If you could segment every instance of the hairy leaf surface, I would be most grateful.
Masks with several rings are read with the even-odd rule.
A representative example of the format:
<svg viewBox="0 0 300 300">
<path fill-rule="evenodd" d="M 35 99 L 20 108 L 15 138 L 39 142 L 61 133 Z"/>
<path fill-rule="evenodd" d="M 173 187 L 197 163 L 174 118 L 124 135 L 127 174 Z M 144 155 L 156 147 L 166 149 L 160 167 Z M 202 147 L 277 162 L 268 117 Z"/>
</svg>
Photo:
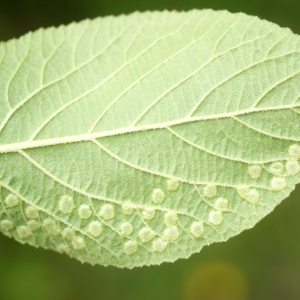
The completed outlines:
<svg viewBox="0 0 300 300">
<path fill-rule="evenodd" d="M 3 233 L 21 242 L 66 253 L 84 262 L 129 267 L 156 264 L 189 256 L 210 243 L 224 241 L 246 229 L 250 228 L 290 194 L 300 180 L 300 38 L 287 29 L 282 29 L 271 23 L 241 14 L 195 10 L 188 12 L 156 12 L 136 13 L 126 16 L 99 18 L 56 28 L 43 29 L 0 45 L 0 228 Z"/>
</svg>

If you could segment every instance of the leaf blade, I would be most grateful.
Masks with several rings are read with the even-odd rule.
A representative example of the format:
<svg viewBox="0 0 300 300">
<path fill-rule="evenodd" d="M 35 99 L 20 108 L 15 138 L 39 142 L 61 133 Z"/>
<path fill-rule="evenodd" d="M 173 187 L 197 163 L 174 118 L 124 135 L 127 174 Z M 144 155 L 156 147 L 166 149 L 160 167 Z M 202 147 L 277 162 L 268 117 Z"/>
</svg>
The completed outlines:
<svg viewBox="0 0 300 300">
<path fill-rule="evenodd" d="M 53 29 L 43 30 L 1 45 L 1 104 L 3 108 L 0 118 L 0 163 L 3 167 L 0 174 L 1 197 L 0 214 L 2 231 L 20 241 L 66 253 L 83 261 L 123 267 L 156 264 L 188 256 L 210 243 L 225 240 L 252 226 L 267 214 L 291 192 L 300 179 L 298 150 L 300 137 L 298 76 L 300 48 L 299 37 L 270 23 L 240 14 L 206 10 L 183 13 L 136 13 L 129 16 L 109 17 Z M 20 199 L 16 205 L 9 206 L 11 195 Z"/>
</svg>

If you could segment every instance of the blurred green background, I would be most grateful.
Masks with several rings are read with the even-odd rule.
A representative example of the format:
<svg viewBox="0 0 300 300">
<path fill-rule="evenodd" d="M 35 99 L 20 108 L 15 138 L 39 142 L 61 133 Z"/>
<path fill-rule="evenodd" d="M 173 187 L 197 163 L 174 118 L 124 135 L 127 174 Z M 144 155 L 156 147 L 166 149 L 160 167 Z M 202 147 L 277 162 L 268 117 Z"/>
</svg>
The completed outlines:
<svg viewBox="0 0 300 300">
<path fill-rule="evenodd" d="M 20 244 L 0 234 L 0 299 L 7 300 L 75 300 L 79 299 L 130 300 L 266 300 L 300 300 L 300 217 L 300 185 L 294 193 L 251 230 L 246 231 L 225 243 L 213 244 L 187 260 L 180 260 L 172 264 L 166 263 L 161 265 L 130 270 L 108 267 L 84 265 L 64 255 Z M 41 27 L 55 26 L 79 20 L 112 14 L 116 15 L 136 11 L 172 9 L 187 10 L 194 8 L 226 9 L 232 12 L 244 12 L 276 23 L 283 27 L 290 27 L 294 33 L 300 33 L 300 0 L 209 0 L 155 0 L 149 1 L 135 0 L 0 0 L 0 41 L 5 41 Z"/>
</svg>

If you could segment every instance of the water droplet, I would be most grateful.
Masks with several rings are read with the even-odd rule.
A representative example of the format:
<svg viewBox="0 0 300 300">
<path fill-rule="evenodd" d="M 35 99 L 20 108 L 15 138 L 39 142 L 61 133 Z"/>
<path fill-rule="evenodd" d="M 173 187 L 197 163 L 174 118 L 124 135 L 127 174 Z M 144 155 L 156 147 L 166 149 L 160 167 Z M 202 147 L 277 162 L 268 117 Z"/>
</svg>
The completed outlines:
<svg viewBox="0 0 300 300">
<path fill-rule="evenodd" d="M 176 191 L 179 187 L 179 181 L 173 179 L 169 179 L 167 182 L 167 190 L 172 191 Z"/>
<path fill-rule="evenodd" d="M 169 242 L 171 242 L 176 241 L 179 237 L 180 236 L 179 232 L 177 228 L 177 226 L 171 226 L 173 227 L 166 228 L 163 233 L 163 239 Z"/>
<path fill-rule="evenodd" d="M 298 161 L 294 160 L 290 160 L 286 162 L 285 167 L 288 174 L 289 175 L 293 176 L 298 174 L 300 171 L 300 167 Z"/>
<path fill-rule="evenodd" d="M 69 254 L 71 252 L 69 246 L 66 244 L 62 243 L 58 245 L 57 244 L 56 250 L 57 248 L 57 251 L 61 253 L 65 253 Z"/>
<path fill-rule="evenodd" d="M 178 217 L 176 213 L 172 211 L 171 212 L 167 212 L 164 216 L 164 221 L 165 225 L 169 227 L 177 224 L 178 222 Z"/>
<path fill-rule="evenodd" d="M 59 234 L 60 234 L 60 229 L 56 223 L 53 219 L 47 219 L 43 221 L 43 227 L 49 235 L 55 236 Z"/>
<path fill-rule="evenodd" d="M 82 206 L 81 204 L 78 210 L 78 214 L 81 219 L 87 219 L 92 215 L 92 211 L 89 205 L 87 205 L 83 204 Z"/>
<path fill-rule="evenodd" d="M 212 198 L 216 196 L 217 194 L 217 186 L 214 184 L 209 184 L 204 187 L 204 191 L 203 192 L 205 197 L 210 198 Z"/>
<path fill-rule="evenodd" d="M 247 185 L 238 185 L 236 189 L 239 195 L 243 198 L 247 197 L 248 194 L 250 190 L 250 187 Z"/>
<path fill-rule="evenodd" d="M 255 189 L 250 189 L 250 190 L 247 197 L 244 199 L 253 204 L 257 204 L 259 200 L 260 197 L 258 191 Z"/>
<path fill-rule="evenodd" d="M 74 208 L 74 202 L 73 198 L 67 195 L 63 195 L 65 196 L 62 196 L 59 202 L 59 209 L 62 213 L 67 214 L 71 214 L 73 212 Z"/>
<path fill-rule="evenodd" d="M 242 198 L 251 203 L 252 204 L 257 204 L 259 200 L 260 197 L 258 191 L 255 189 L 254 188 L 250 189 L 250 187 L 246 185 L 238 185 L 236 189 L 241 198 Z"/>
<path fill-rule="evenodd" d="M 131 255 L 135 253 L 136 251 L 137 253 L 138 247 L 138 243 L 135 241 L 129 241 L 124 244 L 124 251 L 127 255 Z"/>
<path fill-rule="evenodd" d="M 2 220 L 0 223 L 0 227 L 4 230 L 8 231 L 14 228 L 14 226 L 13 222 L 12 222 L 9 220 Z"/>
<path fill-rule="evenodd" d="M 248 168 L 248 172 L 251 178 L 256 180 L 257 179 L 259 178 L 262 172 L 262 167 L 259 165 L 250 165 Z"/>
<path fill-rule="evenodd" d="M 133 231 L 133 227 L 131 223 L 127 222 L 126 222 L 122 224 L 121 227 L 121 234 L 125 236 L 127 236 L 131 235 L 131 234 Z"/>
<path fill-rule="evenodd" d="M 152 243 L 152 248 L 154 252 L 162 252 L 167 248 L 168 242 L 166 241 L 164 241 L 160 238 L 155 239 Z"/>
<path fill-rule="evenodd" d="M 272 164 L 271 165 L 269 171 L 273 174 L 278 176 L 282 174 L 284 170 L 284 165 L 280 162 L 276 162 Z"/>
<path fill-rule="evenodd" d="M 17 230 L 17 233 L 21 239 L 25 239 L 31 236 L 32 234 L 32 232 L 28 226 L 23 225 L 18 227 L 17 226 L 16 232 Z"/>
<path fill-rule="evenodd" d="M 197 238 L 201 237 L 204 233 L 204 227 L 202 222 L 194 222 L 191 226 L 191 231 L 192 235 L 193 235 Z"/>
<path fill-rule="evenodd" d="M 292 145 L 289 148 L 288 152 L 291 158 L 297 160 L 300 158 L 300 146 L 296 144 Z"/>
<path fill-rule="evenodd" d="M 61 234 L 62 234 L 62 237 L 68 240 L 73 240 L 75 236 L 75 231 L 74 229 L 70 227 L 65 227 L 67 228 L 64 228 Z"/>
<path fill-rule="evenodd" d="M 164 201 L 165 197 L 165 193 L 159 188 L 157 188 L 153 190 L 152 197 L 152 201 L 157 204 L 161 204 Z"/>
<path fill-rule="evenodd" d="M 212 210 L 209 214 L 209 223 L 213 225 L 220 225 L 222 223 L 223 219 L 222 211 L 218 211 Z"/>
<path fill-rule="evenodd" d="M 32 206 L 28 206 L 25 211 L 25 214 L 27 218 L 35 219 L 39 217 L 39 212 L 37 208 Z"/>
<path fill-rule="evenodd" d="M 75 236 L 72 241 L 72 243 L 73 247 L 77 250 L 82 250 L 86 248 L 86 246 L 85 242 L 83 238 L 79 236 Z"/>
<path fill-rule="evenodd" d="M 286 182 L 284 178 L 274 177 L 271 181 L 271 188 L 275 191 L 280 191 L 286 188 Z"/>
<path fill-rule="evenodd" d="M 128 201 L 122 204 L 122 210 L 123 214 L 128 215 L 132 215 L 135 209 L 134 205 L 130 202 Z"/>
<path fill-rule="evenodd" d="M 219 198 L 215 201 L 214 206 L 214 207 L 216 210 L 227 211 L 228 211 L 228 200 L 224 198 Z"/>
<path fill-rule="evenodd" d="M 139 236 L 143 243 L 146 243 L 152 240 L 156 235 L 156 234 L 152 229 L 148 227 L 146 227 L 142 228 L 139 232 Z"/>
<path fill-rule="evenodd" d="M 27 222 L 27 226 L 32 230 L 30 231 L 35 231 L 39 229 L 40 227 L 40 223 L 34 220 L 31 220 Z"/>
<path fill-rule="evenodd" d="M 142 218 L 146 220 L 152 220 L 155 216 L 155 209 L 151 208 L 147 208 L 143 210 L 142 213 Z"/>
<path fill-rule="evenodd" d="M 114 218 L 114 207 L 110 204 L 106 204 L 104 205 L 103 205 L 99 213 L 99 216 L 105 220 L 109 220 Z"/>
<path fill-rule="evenodd" d="M 9 194 L 5 199 L 4 201 L 7 206 L 7 207 L 12 208 L 18 205 L 19 203 L 19 199 L 16 195 L 12 194 Z"/>
<path fill-rule="evenodd" d="M 95 237 L 99 237 L 102 233 L 103 230 L 102 225 L 99 221 L 94 221 L 89 224 L 89 228 L 88 230 L 91 235 Z"/>
</svg>

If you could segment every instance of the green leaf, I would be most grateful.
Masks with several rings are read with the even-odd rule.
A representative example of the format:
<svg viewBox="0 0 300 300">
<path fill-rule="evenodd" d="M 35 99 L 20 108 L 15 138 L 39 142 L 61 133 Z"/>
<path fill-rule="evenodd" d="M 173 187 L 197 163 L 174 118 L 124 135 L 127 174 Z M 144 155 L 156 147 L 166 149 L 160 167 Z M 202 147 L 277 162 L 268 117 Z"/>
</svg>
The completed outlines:
<svg viewBox="0 0 300 300">
<path fill-rule="evenodd" d="M 290 194 L 300 180 L 299 168 L 300 150 L 300 39 L 289 30 L 244 14 L 196 10 L 184 13 L 168 12 L 135 13 L 128 16 L 109 17 L 38 31 L 0 45 L 0 227 L 3 233 L 21 242 L 66 253 L 84 262 L 129 267 L 155 264 L 187 257 L 213 242 L 224 241 L 246 229 L 250 228 Z"/>
</svg>

